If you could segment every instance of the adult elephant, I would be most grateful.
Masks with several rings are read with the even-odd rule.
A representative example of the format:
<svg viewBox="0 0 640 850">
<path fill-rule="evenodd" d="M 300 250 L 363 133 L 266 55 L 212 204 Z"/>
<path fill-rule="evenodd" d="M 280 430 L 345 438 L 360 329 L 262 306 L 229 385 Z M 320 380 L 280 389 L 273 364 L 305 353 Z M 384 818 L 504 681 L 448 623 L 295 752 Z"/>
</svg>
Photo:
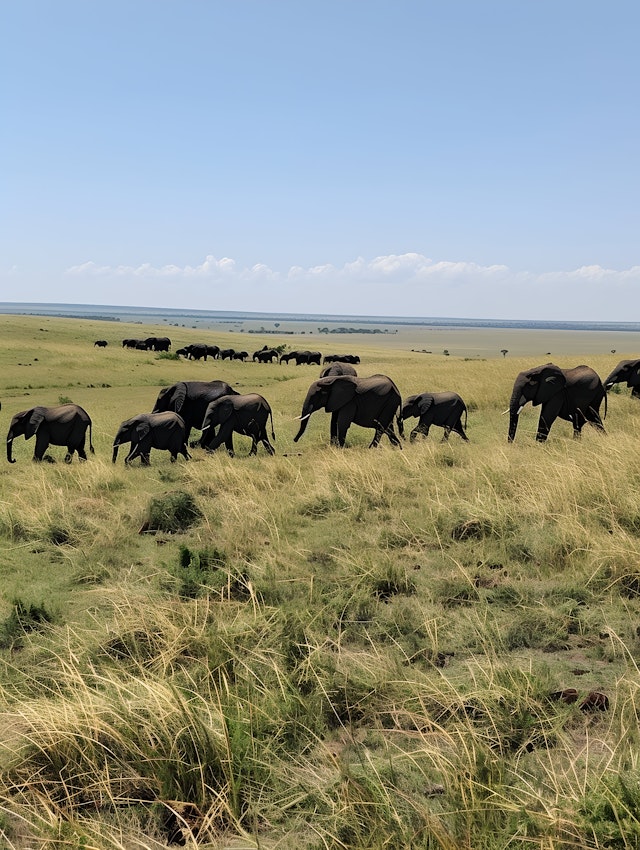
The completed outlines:
<svg viewBox="0 0 640 850">
<path fill-rule="evenodd" d="M 85 444 L 87 427 L 89 431 L 89 444 L 91 453 L 95 453 L 92 443 L 91 419 L 85 410 L 78 405 L 70 403 L 53 407 L 38 406 L 18 413 L 12 418 L 7 436 L 7 460 L 11 463 L 15 463 L 11 452 L 14 438 L 23 434 L 26 441 L 35 435 L 36 439 L 33 460 L 38 462 L 42 460 L 49 445 L 66 446 L 68 451 L 64 461 L 70 464 L 75 450 L 81 460 L 86 460 Z"/>
<path fill-rule="evenodd" d="M 152 448 L 169 451 L 171 456 L 171 462 L 176 462 L 178 454 L 182 454 L 186 460 L 190 459 L 186 444 L 185 429 L 185 423 L 180 415 L 172 411 L 157 413 L 142 413 L 122 422 L 114 439 L 113 447 L 112 462 L 116 463 L 119 446 L 125 443 L 131 443 L 131 448 L 125 460 L 126 465 L 140 455 L 142 465 L 149 465 L 149 455 Z"/>
<path fill-rule="evenodd" d="M 640 359 L 633 359 L 631 360 L 622 360 L 609 375 L 604 382 L 604 386 L 607 391 L 615 384 L 625 382 L 632 390 L 631 396 L 634 398 L 640 398 Z"/>
<path fill-rule="evenodd" d="M 356 365 L 360 363 L 360 358 L 358 355 L 344 354 L 341 355 L 337 354 L 331 355 L 326 355 L 323 360 L 323 364 L 330 363 L 337 363 L 335 362 L 347 363 Z"/>
<path fill-rule="evenodd" d="M 554 364 L 550 363 L 521 372 L 515 379 L 509 407 L 510 420 L 508 437 L 509 443 L 514 440 L 521 410 L 527 402 L 531 401 L 534 406 L 542 405 L 536 437 L 537 441 L 544 442 L 554 421 L 559 418 L 572 422 L 574 439 L 579 437 L 586 421 L 604 433 L 604 428 L 599 413 L 600 406 L 604 398 L 606 415 L 606 392 L 596 372 L 584 364 L 571 369 L 562 369 Z"/>
<path fill-rule="evenodd" d="M 201 429 L 205 414 L 209 403 L 224 395 L 239 395 L 227 382 L 216 380 L 210 382 L 194 381 L 182 381 L 161 390 L 156 400 L 153 411 L 157 413 L 171 410 L 180 414 L 185 424 L 185 441 L 188 442 L 191 428 Z"/>
<path fill-rule="evenodd" d="M 278 359 L 278 351 L 273 348 L 264 348 L 254 352 L 252 358 L 254 362 L 257 361 L 261 363 L 271 363 L 275 360 L 277 363 Z"/>
<path fill-rule="evenodd" d="M 134 338 L 126 338 L 128 339 L 123 339 L 122 343 L 122 347 L 130 348 L 131 349 L 135 349 L 141 344 L 146 348 L 146 343 L 142 340 Z"/>
<path fill-rule="evenodd" d="M 233 355 L 233 360 L 238 360 L 244 362 L 248 359 L 249 356 L 247 351 L 236 351 Z"/>
<path fill-rule="evenodd" d="M 318 379 L 310 386 L 302 408 L 300 429 L 294 439 L 295 443 L 301 438 L 306 428 L 308 420 L 312 413 L 322 408 L 331 414 L 330 441 L 344 447 L 347 430 L 352 423 L 376 430 L 370 448 L 378 445 L 383 434 L 386 434 L 393 445 L 402 447 L 393 427 L 393 420 L 401 403 L 401 396 L 395 384 L 388 376 L 376 375 L 367 378 L 361 378 L 350 376 L 333 376 Z"/>
<path fill-rule="evenodd" d="M 94 347 L 99 347 L 103 348 L 108 346 L 108 341 L 104 340 L 96 340 L 94 343 Z"/>
<path fill-rule="evenodd" d="M 451 431 L 457 433 L 464 441 L 468 441 L 465 431 L 467 419 L 467 408 L 461 397 L 456 392 L 422 392 L 424 393 L 409 396 L 405 400 L 397 420 L 400 433 L 403 434 L 403 420 L 414 417 L 418 417 L 419 421 L 416 427 L 410 432 L 410 442 L 414 441 L 418 435 L 428 436 L 431 425 L 442 426 L 444 430 L 443 441 L 448 440 Z M 464 415 L 465 427 L 461 424 Z"/>
<path fill-rule="evenodd" d="M 224 349 L 219 351 L 219 356 L 221 360 L 226 360 L 224 359 L 232 360 L 235 354 L 235 350 L 232 348 Z"/>
<path fill-rule="evenodd" d="M 167 337 L 150 337 L 144 340 L 147 350 L 160 351 L 169 351 L 171 347 L 171 340 Z"/>
<path fill-rule="evenodd" d="M 320 377 L 321 378 L 333 376 L 348 375 L 355 377 L 357 377 L 357 371 L 353 366 L 347 363 L 335 362 L 324 367 L 321 372 Z"/>
<path fill-rule="evenodd" d="M 269 454 L 273 455 L 275 451 L 268 438 L 267 429 L 267 421 L 271 416 L 271 436 L 275 441 L 272 412 L 268 402 L 259 394 L 236 395 L 224 396 L 212 402 L 208 405 L 203 424 L 200 445 L 208 451 L 213 451 L 224 443 L 230 455 L 234 456 L 233 437 L 234 432 L 252 437 L 252 445 L 249 455 L 256 455 L 258 442 L 262 443 Z M 217 433 L 215 429 L 219 426 Z"/>
</svg>

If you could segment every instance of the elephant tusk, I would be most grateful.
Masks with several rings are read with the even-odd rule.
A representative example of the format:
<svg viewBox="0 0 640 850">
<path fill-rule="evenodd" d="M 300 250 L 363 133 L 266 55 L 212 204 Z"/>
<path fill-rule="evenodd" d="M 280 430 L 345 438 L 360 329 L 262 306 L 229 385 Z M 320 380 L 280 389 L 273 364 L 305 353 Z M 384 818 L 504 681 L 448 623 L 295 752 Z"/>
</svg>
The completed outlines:
<svg viewBox="0 0 640 850">
<path fill-rule="evenodd" d="M 307 419 L 311 416 L 311 413 L 308 414 L 304 416 L 302 416 L 296 417 L 297 420 L 302 421 L 306 420 Z"/>
<path fill-rule="evenodd" d="M 503 416 L 509 413 L 510 411 L 511 410 L 507 409 L 500 415 L 504 415 Z"/>
<path fill-rule="evenodd" d="M 211 425 L 207 425 L 205 426 L 201 429 L 203 432 L 211 427 L 209 426 Z"/>
<path fill-rule="evenodd" d="M 524 405 L 521 405 L 518 410 L 517 413 L 517 415 L 521 415 L 520 414 L 524 407 Z"/>
</svg>

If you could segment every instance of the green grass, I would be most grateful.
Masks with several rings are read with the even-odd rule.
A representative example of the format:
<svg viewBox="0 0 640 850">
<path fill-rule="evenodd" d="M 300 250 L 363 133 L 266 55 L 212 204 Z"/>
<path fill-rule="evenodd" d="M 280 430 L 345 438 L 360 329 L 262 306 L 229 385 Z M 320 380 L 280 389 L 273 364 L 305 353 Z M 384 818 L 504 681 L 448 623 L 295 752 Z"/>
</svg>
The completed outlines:
<svg viewBox="0 0 640 850">
<path fill-rule="evenodd" d="M 606 439 L 590 429 L 575 443 L 568 423 L 556 423 L 546 446 L 535 444 L 536 411 L 525 410 L 515 444 L 507 446 L 505 410 L 515 374 L 533 361 L 510 356 L 478 361 L 362 345 L 360 374 L 389 373 L 405 395 L 426 389 L 458 391 L 470 406 L 468 446 L 455 438 L 441 445 L 437 428 L 426 441 L 369 451 L 370 432 L 353 426 L 344 451 L 328 446 L 328 415 L 316 413 L 300 443 L 293 443 L 302 400 L 318 369 L 224 362 L 191 363 L 119 348 L 93 349 L 93 340 L 105 336 L 102 322 L 12 316 L 1 321 L 0 378 L 3 423 L 18 410 L 67 397 L 87 408 L 93 420 L 95 453 L 86 464 L 62 464 L 63 449 L 52 449 L 56 464 L 31 464 L 32 443 L 14 442 L 16 464 L 0 466 L 0 847 L 152 848 L 179 838 L 199 847 L 370 848 L 636 847 L 640 830 L 637 777 L 640 633 L 639 406 L 624 390 L 610 398 Z M 194 450 L 189 464 L 153 451 L 149 468 L 111 464 L 111 442 L 121 420 L 152 406 L 159 388 L 178 379 L 215 379 L 265 395 L 274 410 L 277 456 L 247 457 L 250 441 L 238 437 L 236 458 Z M 246 337 L 180 329 L 180 344 L 197 338 L 246 349 Z M 588 358 L 602 376 L 630 353 Z M 124 323 L 110 328 L 110 339 L 156 332 Z M 581 708 L 590 691 L 608 696 L 608 711 Z M 578 353 L 557 361 L 567 367 L 587 359 Z M 251 336 L 252 350 L 279 338 Z M 340 338 L 330 349 L 351 349 L 354 340 Z M 576 701 L 553 698 L 573 687 Z"/>
</svg>

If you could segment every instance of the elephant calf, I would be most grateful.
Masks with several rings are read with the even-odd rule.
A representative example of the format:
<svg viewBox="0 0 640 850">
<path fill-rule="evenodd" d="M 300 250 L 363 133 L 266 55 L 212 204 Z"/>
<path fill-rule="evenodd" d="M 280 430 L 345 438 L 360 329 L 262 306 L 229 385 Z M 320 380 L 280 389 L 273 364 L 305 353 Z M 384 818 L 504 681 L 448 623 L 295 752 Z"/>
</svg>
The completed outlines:
<svg viewBox="0 0 640 850">
<path fill-rule="evenodd" d="M 410 432 L 410 441 L 413 442 L 419 434 L 427 436 L 431 425 L 441 426 L 444 430 L 443 441 L 447 441 L 451 431 L 457 433 L 463 440 L 468 441 L 462 422 L 463 414 L 465 421 L 465 428 L 467 423 L 467 408 L 461 397 L 456 392 L 441 392 L 433 393 L 425 392 L 420 394 L 409 396 L 405 401 L 397 420 L 400 433 L 403 434 L 403 420 L 414 416 L 419 418 L 418 425 Z"/>
<path fill-rule="evenodd" d="M 66 446 L 68 451 L 64 461 L 70 463 L 75 450 L 81 460 L 86 460 L 85 443 L 87 427 L 89 431 L 90 452 L 94 453 L 91 436 L 91 419 L 85 410 L 78 405 L 70 403 L 54 407 L 35 407 L 18 413 L 12 418 L 7 436 L 7 460 L 11 463 L 15 463 L 12 454 L 13 441 L 16 436 L 24 435 L 26 441 L 35 435 L 36 439 L 33 460 L 38 462 L 42 460 L 49 445 Z"/>
<path fill-rule="evenodd" d="M 136 457 L 140 456 L 142 465 L 149 466 L 149 455 L 152 448 L 169 451 L 171 455 L 171 462 L 176 462 L 178 454 L 182 454 L 186 460 L 190 459 L 186 444 L 186 436 L 185 423 L 181 416 L 172 411 L 154 413 L 142 413 L 122 422 L 114 439 L 113 448 L 112 463 L 116 463 L 119 446 L 124 443 L 131 443 L 131 449 L 125 460 L 125 464 L 131 463 Z"/>
<path fill-rule="evenodd" d="M 275 450 L 269 441 L 266 428 L 268 418 L 271 417 L 271 435 L 274 440 L 272 411 L 267 401 L 260 394 L 249 394 L 245 395 L 228 395 L 211 402 L 207 408 L 202 427 L 202 437 L 199 445 L 211 452 L 224 443 L 230 456 L 234 455 L 232 432 L 252 437 L 251 455 L 256 455 L 258 442 L 262 443 L 269 454 L 273 455 Z M 214 430 L 219 425 L 217 434 Z"/>
</svg>

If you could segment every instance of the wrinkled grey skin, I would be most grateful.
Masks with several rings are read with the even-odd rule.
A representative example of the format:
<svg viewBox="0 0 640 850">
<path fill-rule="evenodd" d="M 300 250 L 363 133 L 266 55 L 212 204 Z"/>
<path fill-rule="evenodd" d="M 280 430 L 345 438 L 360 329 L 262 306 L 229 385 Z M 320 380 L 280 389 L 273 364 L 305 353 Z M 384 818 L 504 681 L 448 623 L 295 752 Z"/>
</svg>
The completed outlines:
<svg viewBox="0 0 640 850">
<path fill-rule="evenodd" d="M 530 401 L 534 406 L 541 405 L 541 410 L 536 437 L 537 441 L 544 442 L 554 421 L 559 418 L 572 422 L 574 439 L 579 437 L 586 421 L 604 433 L 604 428 L 599 413 L 600 406 L 604 398 L 606 415 L 606 392 L 596 372 L 588 366 L 583 365 L 567 370 L 550 363 L 521 372 L 515 380 L 509 407 L 510 420 L 508 438 L 509 443 L 514 440 L 518 424 L 519 414 L 525 404 Z"/>
<path fill-rule="evenodd" d="M 125 459 L 125 464 L 131 463 L 136 457 L 140 456 L 142 465 L 149 465 L 149 456 L 151 448 L 170 451 L 171 457 L 171 462 L 176 462 L 178 454 L 182 454 L 186 460 L 191 459 L 186 446 L 184 421 L 180 415 L 171 411 L 158 413 L 142 413 L 122 422 L 114 439 L 113 447 L 112 462 L 116 463 L 119 445 L 130 443 L 131 447 L 129 453 Z"/>
<path fill-rule="evenodd" d="M 392 444 L 402 447 L 393 427 L 393 421 L 401 403 L 401 396 L 394 382 L 385 375 L 375 375 L 367 378 L 348 376 L 333 376 L 318 379 L 310 386 L 302 408 L 300 429 L 294 439 L 297 443 L 306 429 L 308 420 L 314 411 L 323 408 L 332 414 L 330 430 L 331 442 L 344 447 L 347 430 L 352 423 L 376 430 L 370 447 L 377 447 L 383 434 L 387 435 Z"/>
<path fill-rule="evenodd" d="M 80 460 L 86 460 L 85 443 L 87 427 L 89 431 L 90 452 L 94 453 L 91 438 L 91 419 L 84 409 L 74 404 L 66 404 L 54 407 L 39 406 L 18 413 L 12 418 L 7 436 L 7 461 L 15 464 L 12 454 L 12 446 L 14 438 L 21 435 L 27 440 L 35 435 L 36 439 L 33 460 L 38 462 L 42 460 L 49 445 L 66 446 L 68 451 L 64 462 L 71 463 L 74 451 L 77 451 Z"/>
<path fill-rule="evenodd" d="M 351 365 L 344 362 L 335 362 L 330 365 L 323 367 L 319 378 L 343 375 L 349 375 L 357 378 L 357 370 Z"/>
<path fill-rule="evenodd" d="M 156 413 L 171 410 L 180 414 L 185 424 L 185 439 L 188 443 L 190 433 L 192 428 L 201 429 L 205 414 L 209 403 L 224 395 L 234 395 L 238 394 L 229 384 L 223 381 L 204 382 L 200 381 L 183 381 L 161 390 L 156 400 L 153 412 Z"/>
<path fill-rule="evenodd" d="M 604 381 L 604 386 L 607 391 L 615 384 L 625 382 L 632 390 L 631 396 L 636 399 L 640 399 L 640 359 L 634 359 L 632 360 L 624 360 L 620 362 Z"/>
<path fill-rule="evenodd" d="M 410 441 L 413 442 L 419 434 L 426 437 L 432 424 L 444 428 L 443 442 L 447 440 L 451 431 L 457 433 L 464 441 L 468 441 L 465 431 L 467 419 L 467 408 L 461 397 L 456 392 L 439 392 L 433 393 L 425 392 L 420 394 L 409 396 L 405 401 L 398 419 L 399 431 L 403 433 L 402 421 L 407 418 L 416 417 L 420 418 L 418 424 L 410 433 Z M 465 427 L 461 424 L 464 415 Z"/>
<path fill-rule="evenodd" d="M 269 441 L 267 433 L 267 421 L 271 416 L 271 436 L 275 440 L 271 408 L 266 400 L 259 394 L 224 396 L 212 402 L 208 405 L 203 424 L 200 446 L 211 452 L 224 443 L 230 456 L 234 456 L 233 439 L 233 432 L 252 437 L 251 455 L 256 455 L 258 443 L 260 441 L 271 456 L 276 451 Z"/>
</svg>

